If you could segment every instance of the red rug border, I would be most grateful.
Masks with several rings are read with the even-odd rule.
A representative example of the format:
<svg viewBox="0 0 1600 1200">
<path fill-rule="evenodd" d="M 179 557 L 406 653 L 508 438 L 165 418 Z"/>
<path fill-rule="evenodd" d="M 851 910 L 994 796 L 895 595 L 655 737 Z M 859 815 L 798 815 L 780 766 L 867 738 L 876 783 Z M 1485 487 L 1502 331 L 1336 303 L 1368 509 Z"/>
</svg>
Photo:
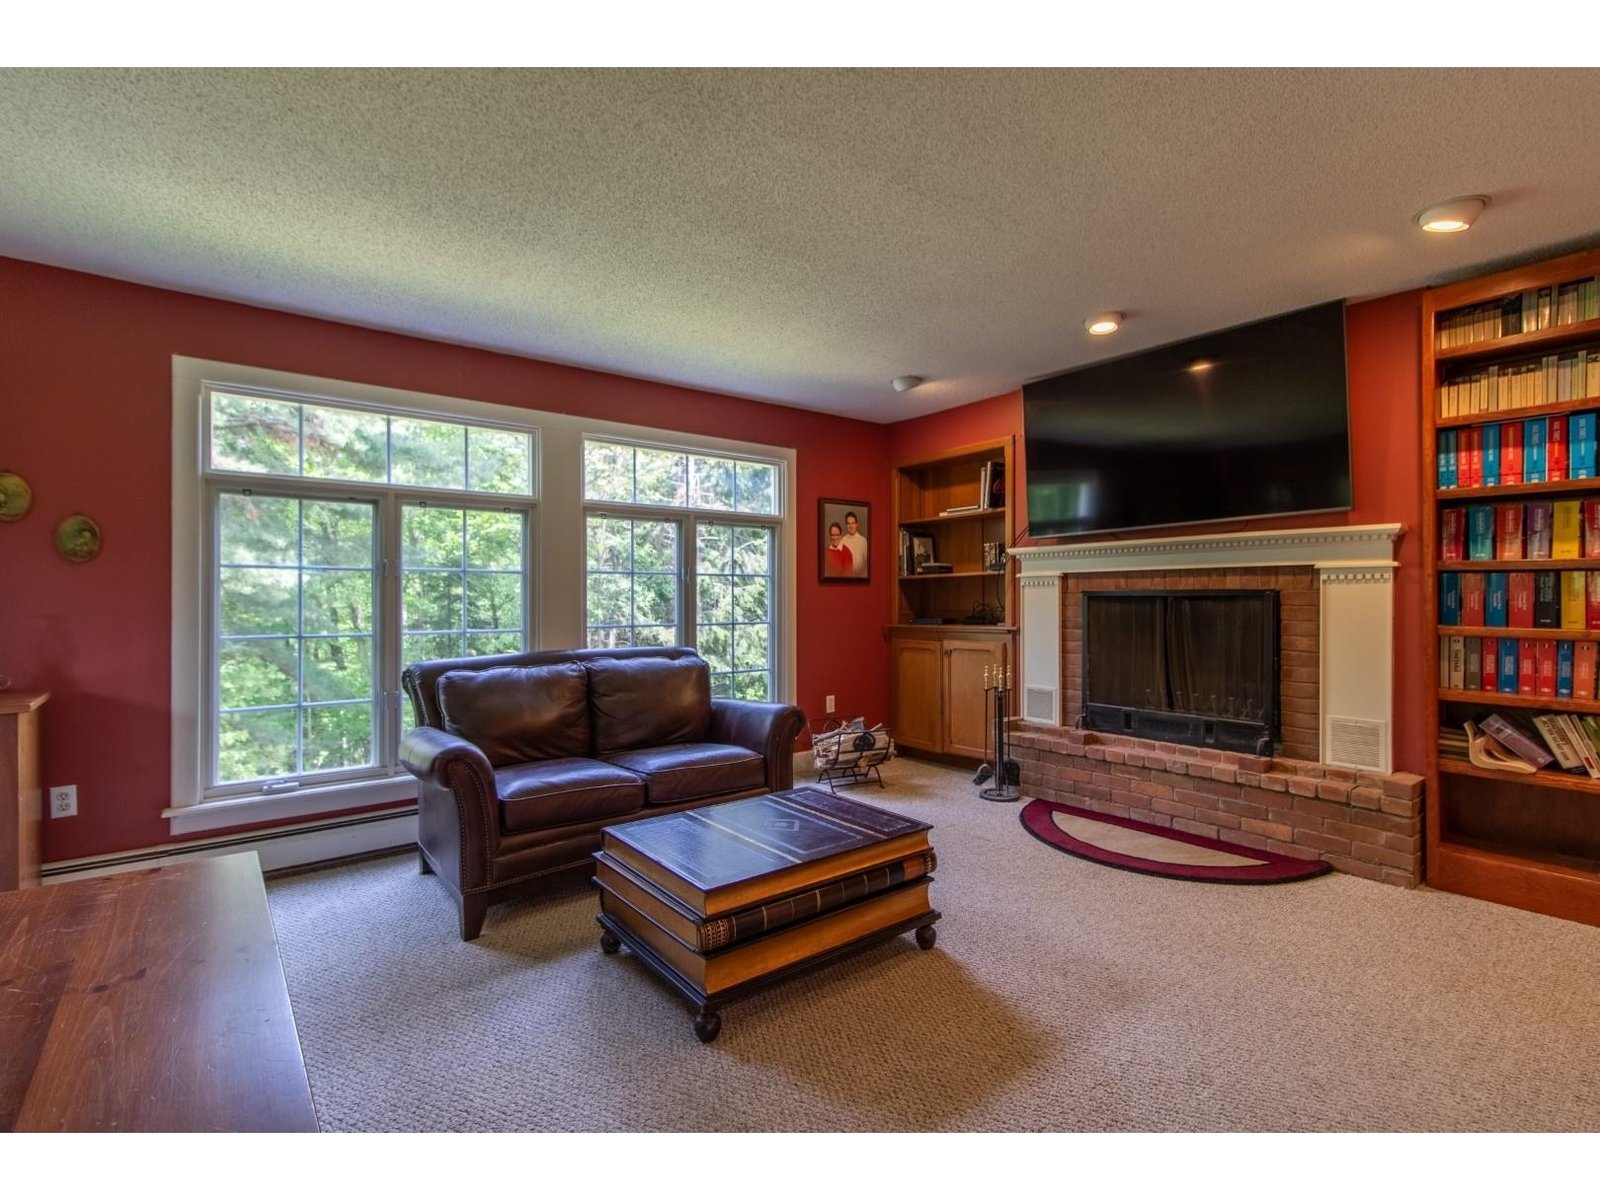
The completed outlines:
<svg viewBox="0 0 1600 1200">
<path fill-rule="evenodd" d="M 1019 813 L 1019 821 L 1032 836 L 1058 850 L 1097 863 L 1134 872 L 1181 881 L 1251 885 L 1290 882 L 1322 876 L 1333 869 L 1325 861 L 1296 858 L 1271 851 L 1234 844 L 1196 834 L 1035 797 Z M 1210 866 L 1166 863 L 1104 850 L 1075 839 L 1057 827 L 1048 815 L 1057 811 L 1141 832 L 1146 832 L 1203 848 L 1262 859 L 1258 866 Z"/>
</svg>

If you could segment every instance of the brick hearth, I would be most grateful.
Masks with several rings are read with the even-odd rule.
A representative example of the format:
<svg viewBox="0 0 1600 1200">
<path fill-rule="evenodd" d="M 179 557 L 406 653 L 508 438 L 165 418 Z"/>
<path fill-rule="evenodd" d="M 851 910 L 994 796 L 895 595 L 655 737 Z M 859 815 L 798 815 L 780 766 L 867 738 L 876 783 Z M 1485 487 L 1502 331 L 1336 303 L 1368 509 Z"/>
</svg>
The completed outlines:
<svg viewBox="0 0 1600 1200">
<path fill-rule="evenodd" d="M 1340 871 L 1409 888 L 1422 882 L 1422 776 L 1406 773 L 1378 774 L 1285 757 L 1269 758 L 1015 721 L 1011 735 L 1012 756 L 1019 763 L 1024 794 L 1306 859 L 1320 859 Z"/>
</svg>

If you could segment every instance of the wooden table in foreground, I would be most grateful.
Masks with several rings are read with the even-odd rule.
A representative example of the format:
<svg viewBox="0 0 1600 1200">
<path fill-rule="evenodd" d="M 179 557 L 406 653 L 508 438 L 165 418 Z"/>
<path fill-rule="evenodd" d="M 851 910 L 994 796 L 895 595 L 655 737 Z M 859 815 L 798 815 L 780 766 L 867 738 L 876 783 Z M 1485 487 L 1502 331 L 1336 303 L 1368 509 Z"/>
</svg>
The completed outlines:
<svg viewBox="0 0 1600 1200">
<path fill-rule="evenodd" d="M 811 788 L 801 788 L 622 824 L 603 829 L 595 880 L 600 889 L 601 949 L 613 954 L 624 944 L 695 1007 L 694 1031 L 703 1043 L 714 1040 L 721 1028 L 719 1006 L 840 956 L 915 929 L 919 947 L 932 949 L 940 914 L 928 905 L 928 890 L 935 862 L 926 823 Z"/>
<path fill-rule="evenodd" d="M 0 1131 L 155 1132 L 317 1131 L 317 1122 L 291 1011 L 257 856 L 248 852 L 0 895 Z"/>
</svg>

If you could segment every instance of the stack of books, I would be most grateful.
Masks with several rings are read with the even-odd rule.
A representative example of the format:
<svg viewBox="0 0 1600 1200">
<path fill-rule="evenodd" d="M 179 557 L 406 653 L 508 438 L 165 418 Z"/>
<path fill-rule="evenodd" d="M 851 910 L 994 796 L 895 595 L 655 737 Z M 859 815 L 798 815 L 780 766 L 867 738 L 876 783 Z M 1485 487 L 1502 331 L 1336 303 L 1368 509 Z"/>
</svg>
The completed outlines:
<svg viewBox="0 0 1600 1200">
<path fill-rule="evenodd" d="M 1564 713 L 1543 713 L 1531 717 L 1532 730 L 1500 713 L 1490 713 L 1477 722 L 1464 723 L 1465 739 L 1452 731 L 1441 730 L 1441 753 L 1450 758 L 1466 757 L 1479 767 L 1525 773 L 1554 765 L 1560 771 L 1600 779 L 1600 718 Z"/>
<path fill-rule="evenodd" d="M 602 912 L 629 942 L 646 949 L 701 997 L 714 996 L 884 930 L 938 917 L 928 905 L 928 888 L 936 863 L 927 824 L 809 787 L 609 827 L 602 831 L 602 849 L 594 855 Z"/>
</svg>

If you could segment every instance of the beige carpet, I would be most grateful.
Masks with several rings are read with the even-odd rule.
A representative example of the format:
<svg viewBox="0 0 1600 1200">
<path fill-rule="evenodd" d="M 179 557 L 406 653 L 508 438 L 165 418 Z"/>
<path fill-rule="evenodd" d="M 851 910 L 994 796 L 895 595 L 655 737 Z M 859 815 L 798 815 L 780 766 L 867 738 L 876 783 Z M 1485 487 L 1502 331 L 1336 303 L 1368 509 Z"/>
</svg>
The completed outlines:
<svg viewBox="0 0 1600 1200">
<path fill-rule="evenodd" d="M 1600 1127 L 1600 930 L 1435 892 L 1410 892 L 1337 874 L 1277 887 L 1233 887 L 1165 880 L 1102 867 L 1053 850 L 1019 827 L 1019 805 L 980 801 L 969 775 L 899 759 L 884 769 L 890 788 L 855 787 L 850 794 L 931 821 L 940 864 L 931 895 L 944 914 L 935 950 L 921 953 L 908 936 L 727 1009 L 721 1038 L 705 1047 L 692 1036 L 687 1008 L 629 957 L 598 951 L 594 897 L 582 886 L 492 910 L 480 940 L 462 944 L 447 894 L 406 855 L 274 879 L 268 889 L 311 1086 L 324 1130 L 475 1130 L 859 1130 L 1593 1130 Z"/>
</svg>

